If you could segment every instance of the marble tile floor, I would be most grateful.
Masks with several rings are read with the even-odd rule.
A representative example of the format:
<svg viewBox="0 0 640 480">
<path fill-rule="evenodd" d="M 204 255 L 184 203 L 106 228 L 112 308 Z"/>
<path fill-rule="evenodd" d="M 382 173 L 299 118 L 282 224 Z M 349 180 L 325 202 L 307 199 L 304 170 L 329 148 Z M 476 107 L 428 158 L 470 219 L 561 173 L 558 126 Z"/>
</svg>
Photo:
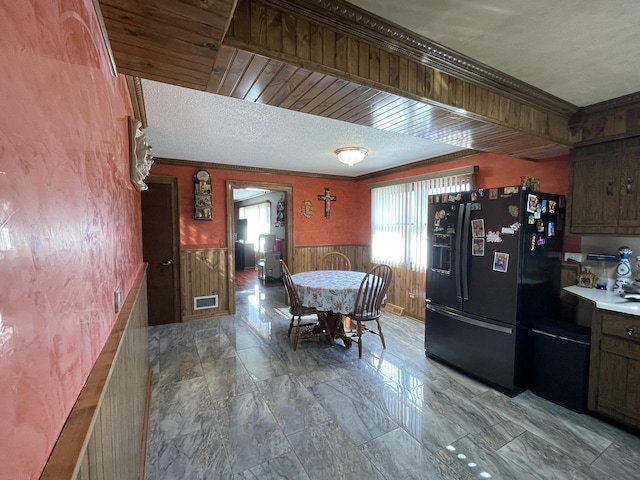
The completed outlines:
<svg viewBox="0 0 640 480">
<path fill-rule="evenodd" d="M 148 445 L 147 480 L 280 479 L 447 479 L 640 479 L 640 438 L 588 415 L 579 415 L 526 392 L 513 399 L 425 357 L 423 347 L 423 323 L 385 313 L 381 321 L 387 342 L 385 351 L 375 335 L 364 336 L 362 360 L 357 359 L 357 348 L 347 349 L 313 340 L 304 341 L 294 353 L 287 335 L 289 319 L 278 311 L 286 306 L 283 288 L 256 288 L 237 293 L 237 315 L 150 328 L 150 361 L 154 373 Z"/>
</svg>

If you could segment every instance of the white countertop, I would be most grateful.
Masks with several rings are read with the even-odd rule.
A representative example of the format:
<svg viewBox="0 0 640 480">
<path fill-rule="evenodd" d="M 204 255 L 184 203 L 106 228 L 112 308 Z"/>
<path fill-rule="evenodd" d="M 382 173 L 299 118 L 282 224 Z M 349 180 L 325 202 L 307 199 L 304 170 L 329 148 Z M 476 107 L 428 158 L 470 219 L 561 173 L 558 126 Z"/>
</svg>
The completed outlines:
<svg viewBox="0 0 640 480">
<path fill-rule="evenodd" d="M 610 291 L 606 290 L 600 290 L 593 288 L 586 288 L 575 285 L 574 286 L 564 287 L 564 290 L 574 295 L 594 302 L 597 308 L 614 312 L 640 316 L 640 302 L 626 300 Z"/>
</svg>

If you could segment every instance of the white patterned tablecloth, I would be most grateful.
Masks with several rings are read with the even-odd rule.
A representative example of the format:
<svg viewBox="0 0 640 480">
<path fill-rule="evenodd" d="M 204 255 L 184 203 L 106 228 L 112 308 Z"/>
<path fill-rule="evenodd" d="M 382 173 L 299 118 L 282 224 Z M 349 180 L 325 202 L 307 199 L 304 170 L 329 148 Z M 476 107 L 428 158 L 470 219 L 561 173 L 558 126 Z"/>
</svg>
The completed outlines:
<svg viewBox="0 0 640 480">
<path fill-rule="evenodd" d="M 348 271 L 321 270 L 297 273 L 291 276 L 303 306 L 316 308 L 316 310 L 346 314 L 353 311 L 359 287 L 366 274 L 362 272 Z"/>
</svg>

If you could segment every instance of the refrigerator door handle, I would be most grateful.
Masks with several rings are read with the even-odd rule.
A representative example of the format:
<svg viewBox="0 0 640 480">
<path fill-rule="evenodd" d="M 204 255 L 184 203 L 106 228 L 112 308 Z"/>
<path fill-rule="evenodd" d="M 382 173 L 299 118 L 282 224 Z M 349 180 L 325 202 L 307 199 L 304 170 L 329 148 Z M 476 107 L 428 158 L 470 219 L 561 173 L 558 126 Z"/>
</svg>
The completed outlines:
<svg viewBox="0 0 640 480">
<path fill-rule="evenodd" d="M 450 318 L 454 320 L 466 323 L 472 325 L 502 333 L 509 334 L 509 335 L 513 334 L 513 328 L 493 324 L 474 319 L 440 307 L 432 303 L 427 304 L 427 308 L 442 315 Z"/>
<path fill-rule="evenodd" d="M 465 204 L 461 202 L 460 206 L 460 210 L 458 214 L 456 229 L 457 233 L 455 243 L 455 254 L 454 258 L 457 260 L 455 266 L 455 276 L 456 292 L 457 298 L 462 298 L 462 290 L 461 283 L 462 279 L 461 274 L 461 267 L 460 254 L 462 242 L 462 234 L 464 226 L 464 222 Z"/>
<path fill-rule="evenodd" d="M 469 203 L 465 205 L 464 218 L 463 232 L 462 247 L 460 251 L 461 274 L 462 292 L 464 300 L 469 300 L 469 291 L 468 264 L 469 258 L 468 258 L 470 247 L 470 228 L 471 204 Z"/>
</svg>

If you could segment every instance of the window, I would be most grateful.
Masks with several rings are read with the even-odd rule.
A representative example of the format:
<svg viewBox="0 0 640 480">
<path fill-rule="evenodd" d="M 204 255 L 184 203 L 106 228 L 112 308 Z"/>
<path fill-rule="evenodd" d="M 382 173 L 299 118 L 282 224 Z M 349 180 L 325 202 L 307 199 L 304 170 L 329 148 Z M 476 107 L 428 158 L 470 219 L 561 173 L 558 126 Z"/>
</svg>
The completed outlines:
<svg viewBox="0 0 640 480">
<path fill-rule="evenodd" d="M 384 263 L 394 266 L 416 271 L 425 271 L 427 258 L 428 195 L 456 191 L 467 191 L 473 188 L 475 167 L 467 167 L 462 169 L 406 179 L 401 182 L 395 181 L 372 185 L 371 199 L 372 203 L 371 215 L 372 227 L 372 262 L 377 263 Z"/>
<path fill-rule="evenodd" d="M 270 218 L 271 210 L 271 202 L 263 202 L 263 203 L 239 208 L 239 219 L 247 219 L 247 243 L 253 243 L 256 249 L 259 247 L 259 234 L 267 234 L 271 232 L 270 228 L 271 224 Z"/>
</svg>

